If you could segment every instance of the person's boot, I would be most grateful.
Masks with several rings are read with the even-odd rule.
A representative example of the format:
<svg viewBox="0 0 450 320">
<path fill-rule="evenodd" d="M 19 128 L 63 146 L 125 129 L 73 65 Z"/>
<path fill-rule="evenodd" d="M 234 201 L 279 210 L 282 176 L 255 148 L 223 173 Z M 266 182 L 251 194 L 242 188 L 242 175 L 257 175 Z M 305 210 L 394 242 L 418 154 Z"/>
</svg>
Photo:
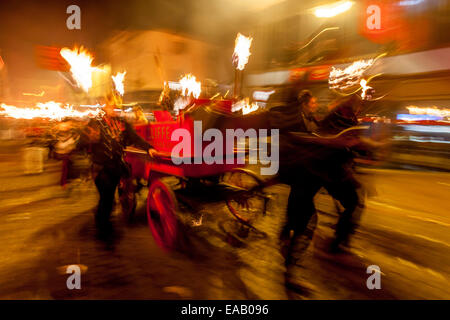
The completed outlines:
<svg viewBox="0 0 450 320">
<path fill-rule="evenodd" d="M 329 249 L 329 253 L 336 254 L 350 254 L 350 242 L 349 237 L 341 238 L 343 237 L 336 236 L 336 237 L 332 242 L 330 245 Z"/>
<path fill-rule="evenodd" d="M 97 213 L 95 217 L 95 222 L 97 233 L 97 237 L 101 240 L 108 240 L 111 238 L 113 231 L 112 223 L 109 219 L 102 216 L 101 216 Z"/>
</svg>

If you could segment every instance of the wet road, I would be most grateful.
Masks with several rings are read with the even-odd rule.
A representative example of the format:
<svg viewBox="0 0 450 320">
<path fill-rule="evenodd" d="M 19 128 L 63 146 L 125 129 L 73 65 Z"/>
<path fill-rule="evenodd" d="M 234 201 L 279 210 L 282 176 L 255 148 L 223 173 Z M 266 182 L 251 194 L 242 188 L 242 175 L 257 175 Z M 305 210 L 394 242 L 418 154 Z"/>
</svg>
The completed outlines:
<svg viewBox="0 0 450 320">
<path fill-rule="evenodd" d="M 113 214 L 115 236 L 113 241 L 102 241 L 97 238 L 93 218 L 97 197 L 93 183 L 74 182 L 66 191 L 58 185 L 60 162 L 47 159 L 43 173 L 25 175 L 23 161 L 16 161 L 24 158 L 24 146 L 14 141 L 0 141 L 0 299 L 350 299 L 450 299 L 450 202 L 448 198 L 450 187 L 450 174 L 442 173 L 383 170 L 365 170 L 360 179 L 376 187 L 376 194 L 370 197 L 358 231 L 352 243 L 352 254 L 333 256 L 326 254 L 323 248 L 332 235 L 332 227 L 336 219 L 336 208 L 329 196 L 323 193 L 317 195 L 318 223 L 313 240 L 297 250 L 298 263 L 288 270 L 295 288 L 285 289 L 285 269 L 278 245 L 277 236 L 283 222 L 288 190 L 286 186 L 275 186 L 268 190 L 276 196 L 270 201 L 267 215 L 257 223 L 268 236 L 262 237 L 252 233 L 245 239 L 227 237 L 227 231 L 233 227 L 233 220 L 222 203 L 209 204 L 199 208 L 195 217 L 202 217 L 202 225 L 187 224 L 185 250 L 178 252 L 164 252 L 154 242 L 147 225 L 144 205 L 146 188 L 140 192 L 136 220 L 128 226 L 121 219 L 117 208 Z M 81 290 L 67 290 L 65 267 L 73 264 L 82 265 Z M 369 290 L 366 286 L 368 265 L 378 265 L 381 270 L 381 290 Z"/>
</svg>

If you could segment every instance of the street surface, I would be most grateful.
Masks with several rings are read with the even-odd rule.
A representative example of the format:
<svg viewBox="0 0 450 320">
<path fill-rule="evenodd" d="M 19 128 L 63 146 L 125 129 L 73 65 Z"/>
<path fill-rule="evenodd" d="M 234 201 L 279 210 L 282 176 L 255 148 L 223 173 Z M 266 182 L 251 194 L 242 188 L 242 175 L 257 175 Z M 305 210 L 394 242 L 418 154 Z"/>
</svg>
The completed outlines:
<svg viewBox="0 0 450 320">
<path fill-rule="evenodd" d="M 361 224 L 352 242 L 352 254 L 333 256 L 325 253 L 324 248 L 332 235 L 332 228 L 336 221 L 336 205 L 324 191 L 317 195 L 318 222 L 312 242 L 305 241 L 296 253 L 297 264 L 289 269 L 290 280 L 297 285 L 285 288 L 285 269 L 276 238 L 283 223 L 289 187 L 282 185 L 273 186 L 268 190 L 273 196 L 266 216 L 260 219 L 257 226 L 266 233 L 266 238 L 251 232 L 246 239 L 229 232 L 236 225 L 223 202 L 201 206 L 192 216 L 192 224 L 187 224 L 184 248 L 178 252 L 164 252 L 155 243 L 146 222 L 145 204 L 146 188 L 140 193 L 135 221 L 128 225 L 122 219 L 117 205 L 113 218 L 115 233 L 114 239 L 110 241 L 98 240 L 92 215 L 98 198 L 93 181 L 76 180 L 63 190 L 59 185 L 61 163 L 55 160 L 45 160 L 43 173 L 24 174 L 26 153 L 23 141 L 4 140 L 0 145 L 0 299 L 450 299 L 450 174 L 439 172 L 388 170 L 362 170 L 361 178 L 371 189 Z M 68 290 L 66 286 L 66 267 L 73 264 L 82 265 L 81 290 Z M 381 290 L 368 290 L 366 268 L 371 265 L 378 265 L 381 271 Z"/>
</svg>

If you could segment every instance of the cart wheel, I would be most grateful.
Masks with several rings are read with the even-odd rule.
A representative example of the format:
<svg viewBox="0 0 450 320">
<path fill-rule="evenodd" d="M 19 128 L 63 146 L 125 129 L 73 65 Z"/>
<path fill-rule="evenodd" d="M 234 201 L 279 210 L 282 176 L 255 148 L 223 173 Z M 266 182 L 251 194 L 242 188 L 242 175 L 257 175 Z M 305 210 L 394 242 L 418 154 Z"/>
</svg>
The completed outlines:
<svg viewBox="0 0 450 320">
<path fill-rule="evenodd" d="M 169 250 L 177 249 L 180 233 L 180 229 L 176 214 L 178 207 L 175 195 L 171 188 L 165 183 L 159 179 L 155 179 L 151 184 L 149 188 L 147 200 L 147 213 L 149 226 L 153 236 L 157 244 L 164 249 Z"/>
<path fill-rule="evenodd" d="M 229 172 L 225 173 L 222 178 L 222 182 L 241 191 L 234 193 L 226 199 L 227 206 L 231 214 L 240 222 L 254 229 L 253 223 L 257 220 L 257 218 L 266 213 L 266 206 L 268 199 L 263 192 L 263 182 L 254 172 L 241 168 L 236 168 Z"/>
<path fill-rule="evenodd" d="M 121 206 L 122 216 L 126 222 L 131 222 L 134 216 L 135 211 L 137 203 L 136 196 L 136 189 L 132 178 L 122 178 L 119 183 L 119 187 L 118 190 L 119 194 L 119 198 Z"/>
</svg>

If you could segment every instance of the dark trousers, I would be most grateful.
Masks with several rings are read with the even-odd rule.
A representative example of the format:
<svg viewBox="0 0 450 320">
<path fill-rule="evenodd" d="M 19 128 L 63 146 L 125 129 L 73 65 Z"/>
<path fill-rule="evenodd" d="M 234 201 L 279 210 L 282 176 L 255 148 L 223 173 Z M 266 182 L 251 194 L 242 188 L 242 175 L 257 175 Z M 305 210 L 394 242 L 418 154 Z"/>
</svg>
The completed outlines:
<svg viewBox="0 0 450 320">
<path fill-rule="evenodd" d="M 65 186 L 70 176 L 73 164 L 71 158 L 71 154 L 62 154 L 54 153 L 54 158 L 58 160 L 62 160 L 62 164 L 61 175 L 60 184 L 61 186 Z"/>
<path fill-rule="evenodd" d="M 104 228 L 109 227 L 110 223 L 109 219 L 112 211 L 114 202 L 115 192 L 120 180 L 121 176 L 118 171 L 111 168 L 101 168 L 98 172 L 95 178 L 95 184 L 99 193 L 100 197 L 96 213 L 96 223 L 99 228 Z"/>
<path fill-rule="evenodd" d="M 305 231 L 311 218 L 314 214 L 316 210 L 314 204 L 314 197 L 321 187 L 324 187 L 332 197 L 340 202 L 344 209 L 340 214 L 339 220 L 337 224 L 334 245 L 338 245 L 347 242 L 350 236 L 356 228 L 360 213 L 360 202 L 357 190 L 359 186 L 349 169 L 339 168 L 340 172 L 334 172 L 333 174 L 319 175 L 296 169 L 290 170 L 290 176 L 286 183 L 290 185 L 291 189 L 288 201 L 287 214 L 287 221 L 282 231 L 281 238 L 285 239 L 289 238 L 290 231 L 294 230 L 294 236 L 302 235 Z"/>
</svg>

